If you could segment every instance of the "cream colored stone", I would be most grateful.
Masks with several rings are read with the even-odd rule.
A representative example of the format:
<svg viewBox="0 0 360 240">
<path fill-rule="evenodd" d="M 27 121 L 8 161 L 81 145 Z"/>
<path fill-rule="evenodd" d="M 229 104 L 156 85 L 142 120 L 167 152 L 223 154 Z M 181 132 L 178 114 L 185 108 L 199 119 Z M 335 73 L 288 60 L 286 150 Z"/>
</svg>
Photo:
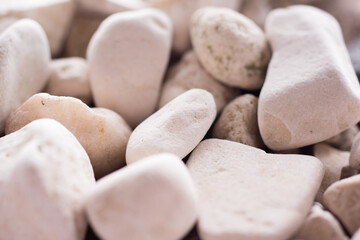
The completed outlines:
<svg viewBox="0 0 360 240">
<path fill-rule="evenodd" d="M 304 155 L 290 155 L 268 154 L 259 149 L 227 140 L 209 139 L 200 143 L 192 153 L 188 161 L 187 166 L 199 192 L 199 218 L 197 226 L 201 239 L 208 240 L 253 239 L 284 240 L 289 238 L 301 225 L 305 219 L 307 213 L 311 208 L 315 195 L 320 185 L 324 172 L 322 164 L 319 160 L 313 157 Z"/>
<path fill-rule="evenodd" d="M 351 147 L 350 158 L 349 163 L 350 161 L 350 166 L 355 169 L 360 170 L 360 133 L 358 133 L 355 137 L 354 139 Z"/>
<path fill-rule="evenodd" d="M 245 94 L 236 98 L 227 105 L 226 106 L 217 120 L 214 125 L 211 136 L 214 138 L 226 139 L 259 148 L 263 148 L 265 147 L 260 135 L 257 119 L 257 114 L 258 98 L 253 95 L 249 94 Z"/>
<path fill-rule="evenodd" d="M 346 240 L 349 238 L 345 234 L 341 226 L 334 216 L 329 212 L 325 210 L 321 204 L 315 203 L 312 208 L 310 213 L 307 217 L 305 221 L 300 229 L 293 239 L 301 240 Z"/>
<path fill-rule="evenodd" d="M 360 195 L 360 175 L 356 175 L 351 177 L 343 179 L 331 185 L 325 192 L 323 196 L 324 205 L 341 221 L 343 225 L 350 234 L 350 235 L 354 234 L 356 230 L 360 227 L 360 201 L 359 203 Z"/>
<path fill-rule="evenodd" d="M 158 154 L 142 160 L 107 176 L 99 181 L 96 187 L 87 200 L 86 208 L 88 217 L 93 228 L 102 239 L 112 240 L 123 239 L 141 239 L 172 240 L 181 239 L 189 231 L 195 223 L 197 216 L 198 197 L 195 187 L 187 170 L 181 159 L 171 154 Z"/>
<path fill-rule="evenodd" d="M 62 240 L 83 240 L 87 225 L 84 206 L 85 196 L 95 184 L 95 180 L 90 162 L 86 153 L 74 136 L 63 126 L 54 120 L 48 119 L 42 119 L 33 122 L 18 131 L 4 137 L 0 139 L 0 159 L 1 164 L 0 173 L 0 225 L 1 239 Z"/>
<path fill-rule="evenodd" d="M 273 56 L 268 69 L 265 83 L 260 93 L 259 102 L 258 117 L 260 132 L 265 143 L 270 148 L 276 150 L 282 150 L 301 147 L 322 141 L 336 135 L 360 121 L 360 91 L 359 84 L 350 61 L 345 45 L 342 39 L 341 29 L 335 19 L 324 11 L 308 6 L 293 6 L 288 8 L 274 10 L 268 16 L 266 24 L 266 31 L 273 49 Z"/>
<path fill-rule="evenodd" d="M 170 69 L 166 80 L 163 86 L 159 104 L 160 107 L 162 107 L 176 97 L 190 89 L 197 88 L 203 89 L 209 91 L 214 96 L 215 104 L 216 102 L 217 113 L 219 113 L 227 103 L 240 93 L 237 89 L 231 88 L 222 84 L 216 80 L 204 70 L 198 61 L 196 56 L 193 51 L 188 51 L 182 58 L 179 63 L 174 66 Z"/>
<path fill-rule="evenodd" d="M 204 137 L 215 119 L 216 115 L 216 105 L 213 96 L 207 91 L 200 89 L 192 89 L 178 96 L 141 123 L 133 132 L 130 136 L 126 151 L 126 163 L 130 164 L 143 158 L 156 154 L 164 152 L 171 153 L 182 159 L 191 152 Z"/>
<path fill-rule="evenodd" d="M 20 20 L 13 24 L 0 34 L 0 103 L 1 107 L 0 112 L 0 137 L 4 132 L 6 120 L 11 112 L 21 105 L 24 101 L 32 95 L 42 90 L 47 80 L 49 72 L 50 52 L 49 46 L 44 32 L 40 25 L 32 20 L 26 19 Z"/>
<path fill-rule="evenodd" d="M 243 15 L 230 9 L 213 7 L 205 7 L 198 10 L 193 14 L 190 27 L 191 37 L 192 42 L 195 52 L 204 68 L 215 78 L 229 86 L 238 87 L 250 90 L 255 90 L 260 89 L 263 84 L 265 76 L 265 71 L 270 58 L 270 50 L 264 33 L 254 22 Z"/>
<path fill-rule="evenodd" d="M 324 142 L 328 144 L 329 144 L 341 150 L 346 151 L 350 151 L 351 149 L 351 147 L 355 137 L 359 132 L 359 128 L 355 125 L 354 126 L 329 139 Z"/>
<path fill-rule="evenodd" d="M 77 98 L 81 100 L 86 104 L 90 105 L 92 101 L 92 97 L 88 75 L 88 67 L 87 63 L 84 59 L 76 57 L 71 58 L 65 58 L 53 60 L 50 65 L 50 75 L 49 80 L 46 87 L 44 91 L 52 95 L 61 96 L 69 96 Z"/>
<path fill-rule="evenodd" d="M 105 107 L 115 111 L 121 115 L 133 128 L 154 112 L 156 107 L 160 92 L 161 82 L 167 66 L 171 45 L 171 40 L 172 30 L 171 23 L 167 16 L 159 10 L 151 9 L 137 11 L 118 13 L 111 16 L 104 20 L 90 41 L 87 52 L 87 57 L 89 65 L 90 81 L 95 105 L 99 107 Z"/>
<path fill-rule="evenodd" d="M 53 118 L 61 123 L 74 134 L 89 155 L 95 174 L 97 178 L 101 177 L 125 165 L 125 153 L 127 142 L 131 133 L 131 129 L 123 119 L 117 114 L 111 110 L 99 108 L 90 108 L 85 104 L 79 100 L 71 97 L 60 97 L 54 96 L 44 93 L 39 93 L 28 99 L 25 103 L 12 113 L 7 122 L 6 129 L 7 134 L 13 132 L 36 119 L 43 118 Z"/>
<path fill-rule="evenodd" d="M 341 151 L 337 149 L 333 148 L 326 144 L 321 143 L 314 146 L 314 156 L 318 158 L 324 164 L 325 168 L 325 174 L 321 185 L 316 198 L 317 201 L 322 202 L 323 194 L 328 187 L 335 182 L 340 180 L 341 178 L 348 177 L 354 175 L 358 172 L 349 166 L 349 161 L 350 153 L 346 151 Z"/>
<path fill-rule="evenodd" d="M 55 56 L 59 55 L 62 49 L 63 45 L 71 24 L 75 9 L 75 3 L 71 0 L 8 0 L 0 0 L 0 21 L 3 21 L 9 19 L 16 19 L 29 18 L 38 22 L 44 29 L 49 40 L 52 55 Z M 1 3 L 5 1 L 2 5 Z"/>
</svg>

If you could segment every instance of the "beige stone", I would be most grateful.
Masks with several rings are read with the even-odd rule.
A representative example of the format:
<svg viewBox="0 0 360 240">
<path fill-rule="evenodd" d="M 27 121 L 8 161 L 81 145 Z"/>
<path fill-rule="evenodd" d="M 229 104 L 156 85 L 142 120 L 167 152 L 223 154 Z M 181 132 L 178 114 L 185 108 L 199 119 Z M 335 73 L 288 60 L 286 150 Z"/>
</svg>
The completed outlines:
<svg viewBox="0 0 360 240">
<path fill-rule="evenodd" d="M 334 216 L 329 212 L 325 210 L 321 204 L 315 203 L 312 208 L 310 213 L 307 217 L 305 221 L 300 229 L 296 235 L 291 239 L 298 240 L 346 240 L 349 238 L 345 234 L 341 226 Z"/>
<path fill-rule="evenodd" d="M 84 59 L 76 57 L 70 58 L 65 58 L 53 60 L 50 65 L 50 75 L 49 80 L 46 87 L 45 87 L 44 91 L 52 95 L 61 96 L 69 96 L 77 98 L 81 100 L 86 104 L 90 105 L 92 101 L 92 97 L 88 75 L 88 67 L 87 63 Z"/>
<path fill-rule="evenodd" d="M 245 94 L 236 98 L 227 105 L 222 112 L 220 116 L 216 121 L 213 128 L 211 136 L 214 138 L 225 139 L 241 143 L 255 147 L 259 148 L 263 148 L 265 147 L 260 135 L 257 119 L 257 114 L 258 98 L 253 95 L 249 94 Z"/>
<path fill-rule="evenodd" d="M 325 168 L 325 174 L 321 185 L 316 198 L 318 202 L 322 202 L 323 194 L 328 187 L 335 182 L 340 180 L 341 178 L 348 177 L 354 175 L 358 172 L 349 166 L 349 161 L 350 153 L 346 151 L 341 151 L 323 143 L 314 145 L 314 156 L 318 158 L 324 164 Z"/>
<path fill-rule="evenodd" d="M 90 108 L 85 104 L 79 100 L 71 97 L 60 97 L 54 96 L 44 93 L 40 93 L 31 97 L 22 105 L 18 109 L 12 113 L 7 122 L 6 127 L 6 133 L 8 134 L 17 130 L 35 119 L 44 118 L 53 118 L 61 123 L 75 135 L 86 151 L 89 156 L 97 178 L 101 177 L 125 165 L 125 153 L 127 142 L 131 133 L 130 128 L 121 116 L 110 110 L 101 108 Z"/>
<path fill-rule="evenodd" d="M 182 159 L 191 152 L 204 137 L 215 119 L 216 115 L 216 106 L 213 96 L 207 91 L 200 89 L 192 89 L 178 96 L 141 123 L 133 132 L 130 136 L 126 151 L 126 163 L 130 164 L 143 158 L 156 154 L 164 152 L 171 153 Z"/>
<path fill-rule="evenodd" d="M 46 240 L 50 239 L 57 240 L 84 240 L 87 224 L 84 207 L 85 196 L 95 185 L 95 180 L 89 158 L 83 148 L 72 134 L 63 126 L 54 120 L 48 119 L 42 119 L 32 122 L 21 129 L 0 139 L 0 157 L 1 161 L 0 176 L 0 225 L 1 239 L 29 239 Z"/>
<path fill-rule="evenodd" d="M 344 43 L 342 39 L 341 29 L 335 19 L 327 13 L 314 7 L 298 5 L 283 9 L 274 10 L 269 14 L 266 24 L 266 32 L 273 48 L 273 56 L 269 65 L 265 82 L 259 97 L 258 117 L 260 132 L 265 143 L 270 148 L 276 150 L 282 150 L 300 147 L 323 141 L 338 134 L 356 124 L 360 119 L 360 88 Z"/>
<path fill-rule="evenodd" d="M 171 45 L 172 26 L 169 18 L 159 10 L 150 9 L 119 13 L 110 16 L 104 20 L 90 41 L 87 52 L 87 56 L 89 67 L 90 80 L 95 106 L 108 108 L 117 112 L 134 128 L 141 122 L 155 111 L 156 106 L 160 93 L 161 82 L 167 66 Z"/>
<path fill-rule="evenodd" d="M 55 56 L 59 55 L 62 49 L 63 45 L 71 24 L 75 9 L 75 3 L 71 0 L 30 0 L 32 1 L 24 0 L 13 0 L 9 1 L 5 0 L 0 0 L 0 22 L 9 19 L 16 19 L 29 18 L 38 22 L 45 31 L 49 41 L 52 55 Z M 7 2 L 1 5 L 1 1 L 5 1 Z"/>
<path fill-rule="evenodd" d="M 190 175 L 182 161 L 174 155 L 170 154 L 158 154 L 142 160 L 109 175 L 99 181 L 96 187 L 87 200 L 86 209 L 92 227 L 102 239 L 112 240 L 123 239 L 142 239 L 171 240 L 180 239 L 190 231 L 196 220 L 197 214 L 198 196 Z"/>
<path fill-rule="evenodd" d="M 325 192 L 323 196 L 324 205 L 340 220 L 345 228 L 350 234 L 350 235 L 354 234 L 356 230 L 360 227 L 360 204 L 359 200 L 360 196 L 360 175 L 356 175 L 351 177 L 343 179 L 331 185 Z"/>
<path fill-rule="evenodd" d="M 192 51 L 188 51 L 182 58 L 179 63 L 174 66 L 170 68 L 168 75 L 165 82 L 163 86 L 159 104 L 159 107 L 162 107 L 176 97 L 190 89 L 197 88 L 203 89 L 209 91 L 214 96 L 215 104 L 216 102 L 217 113 L 219 113 L 227 103 L 241 92 L 236 89 L 232 88 L 222 84 L 216 80 L 204 70 L 197 59 L 196 54 Z"/>
<path fill-rule="evenodd" d="M 360 133 L 358 133 L 354 139 L 351 147 L 350 158 L 349 163 L 350 161 L 350 166 L 355 169 L 360 170 Z"/>
<path fill-rule="evenodd" d="M 93 16 L 97 16 L 106 17 L 112 14 L 120 12 L 127 11 L 136 10 L 147 6 L 149 4 L 145 3 L 149 1 L 149 0 L 144 1 L 142 0 L 72 0 L 77 4 L 78 10 L 78 12 L 83 15 Z"/>
<path fill-rule="evenodd" d="M 196 54 L 204 68 L 215 78 L 227 85 L 252 90 L 260 89 L 263 84 L 265 76 L 265 71 L 270 58 L 270 50 L 264 33 L 252 20 L 237 12 L 227 8 L 209 7 L 205 7 L 196 11 L 192 16 L 190 28 L 192 44 Z"/>
<path fill-rule="evenodd" d="M 347 129 L 339 134 L 325 141 L 325 143 L 332 145 L 332 146 L 344 151 L 350 151 L 351 149 L 351 147 L 355 137 L 359 132 L 359 129 L 356 125 L 352 127 Z"/>
<path fill-rule="evenodd" d="M 0 34 L 0 103 L 1 107 L 0 112 L 0 137 L 4 132 L 6 120 L 11 112 L 21 105 L 24 101 L 32 95 L 42 90 L 47 80 L 49 72 L 50 52 L 49 46 L 44 32 L 40 25 L 32 20 L 24 19 L 16 22 L 9 27 Z"/>
<path fill-rule="evenodd" d="M 311 208 L 315 195 L 320 185 L 324 172 L 322 164 L 319 160 L 311 156 L 301 155 L 291 155 L 267 154 L 262 150 L 242 144 L 226 140 L 214 139 L 207 139 L 200 143 L 192 153 L 188 161 L 187 166 L 199 192 L 199 218 L 197 226 L 201 239 L 208 240 L 252 239 L 285 240 L 295 233 L 304 221 L 308 212 Z"/>
</svg>

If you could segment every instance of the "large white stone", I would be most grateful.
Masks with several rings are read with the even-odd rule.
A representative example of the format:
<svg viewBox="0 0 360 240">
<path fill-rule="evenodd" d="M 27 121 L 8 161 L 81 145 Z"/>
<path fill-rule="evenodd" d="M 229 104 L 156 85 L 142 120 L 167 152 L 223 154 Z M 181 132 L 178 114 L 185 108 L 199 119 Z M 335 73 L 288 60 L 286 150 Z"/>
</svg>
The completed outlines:
<svg viewBox="0 0 360 240">
<path fill-rule="evenodd" d="M 182 159 L 193 150 L 204 137 L 215 119 L 216 115 L 216 106 L 213 96 L 207 91 L 200 89 L 192 89 L 178 96 L 148 118 L 137 127 L 130 136 L 126 151 L 126 162 L 129 164 L 148 156 L 159 153 L 166 152 L 174 154 Z"/>
<path fill-rule="evenodd" d="M 0 34 L 0 103 L 1 107 L 0 112 L 0 137 L 4 132 L 5 126 L 5 122 L 11 112 L 21 105 L 25 100 L 34 94 L 42 90 L 47 80 L 49 72 L 50 54 L 49 45 L 45 33 L 39 24 L 32 20 L 24 19 L 16 22 L 9 27 Z"/>
<path fill-rule="evenodd" d="M 75 10 L 75 3 L 71 0 L 4 0 L 0 0 L 0 22 L 12 20 L 13 21 L 24 18 L 29 18 L 38 22 L 44 29 L 49 40 L 52 55 L 55 56 L 59 55 L 62 49 L 65 39 L 67 36 L 73 17 Z"/>
<path fill-rule="evenodd" d="M 190 156 L 187 166 L 198 190 L 200 199 L 199 204 L 199 212 L 198 229 L 201 239 L 208 240 L 234 240 L 238 239 L 255 240 L 261 239 L 272 240 L 286 240 L 299 229 L 311 207 L 315 196 L 321 182 L 324 172 L 322 164 L 319 160 L 311 156 L 297 155 L 268 154 L 259 149 L 231 141 L 216 139 L 208 139 L 200 143 Z"/>
<path fill-rule="evenodd" d="M 333 17 L 324 11 L 308 6 L 293 6 L 288 8 L 275 10 L 270 13 L 266 22 L 266 32 L 272 46 L 273 54 L 267 73 L 265 83 L 260 94 L 258 116 L 260 132 L 265 143 L 269 148 L 276 150 L 283 150 L 305 146 L 325 140 L 356 124 L 360 119 L 360 88 L 344 43 L 339 25 Z"/>
<path fill-rule="evenodd" d="M 110 16 L 104 20 L 90 41 L 87 52 L 87 56 L 89 67 L 90 81 L 95 105 L 99 107 L 105 107 L 115 111 L 125 118 L 125 119 L 133 128 L 154 112 L 159 96 L 162 79 L 167 66 L 171 45 L 172 27 L 169 18 L 159 10 L 150 9 L 119 13 Z"/>
<path fill-rule="evenodd" d="M 110 110 L 102 108 L 90 108 L 78 99 L 70 97 L 62 97 L 52 96 L 46 93 L 40 93 L 33 96 L 11 114 L 7 121 L 6 128 L 6 133 L 8 134 L 17 130 L 34 120 L 41 118 L 51 118 L 57 120 L 73 133 L 84 148 L 89 156 L 94 169 L 95 174 L 97 178 L 101 177 L 125 165 L 125 153 L 127 142 L 131 133 L 131 129 L 123 119 L 123 118 L 116 113 Z"/>
<path fill-rule="evenodd" d="M 195 223 L 198 212 L 197 208 L 198 202 L 198 198 L 196 190 L 189 173 L 182 161 L 177 157 L 171 154 L 158 154 L 142 160 L 120 170 L 105 177 L 98 182 L 96 187 L 87 200 L 86 209 L 91 225 L 95 231 L 102 239 L 113 240 L 123 239 L 162 240 L 174 240 L 181 239 L 192 227 Z"/>
<path fill-rule="evenodd" d="M 215 7 L 205 7 L 198 10 L 192 15 L 190 27 L 191 39 L 194 50 L 204 68 L 215 78 L 227 85 L 252 90 L 260 89 L 264 81 L 266 68 L 270 58 L 270 51 L 266 37 L 263 31 L 251 20 L 245 16 L 231 9 Z"/>
<path fill-rule="evenodd" d="M 63 126 L 54 120 L 48 119 L 42 119 L 33 122 L 21 129 L 0 139 L 0 216 L 0 225 L 1 239 L 58 240 L 83 240 L 87 225 L 84 206 L 85 196 L 95 184 L 94 174 L 87 154 L 73 135 Z"/>
</svg>

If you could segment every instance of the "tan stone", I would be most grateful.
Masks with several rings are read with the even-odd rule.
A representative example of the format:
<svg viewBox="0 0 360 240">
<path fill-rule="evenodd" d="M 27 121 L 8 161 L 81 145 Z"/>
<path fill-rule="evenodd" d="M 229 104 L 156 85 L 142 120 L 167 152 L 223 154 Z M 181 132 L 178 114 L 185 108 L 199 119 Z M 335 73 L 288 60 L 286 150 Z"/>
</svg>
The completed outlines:
<svg viewBox="0 0 360 240">
<path fill-rule="evenodd" d="M 188 51 L 182 58 L 179 63 L 174 66 L 170 68 L 168 75 L 165 82 L 163 86 L 159 104 L 159 107 L 162 107 L 176 97 L 190 89 L 197 88 L 203 89 L 209 91 L 214 96 L 215 104 L 216 102 L 217 113 L 219 113 L 227 103 L 241 92 L 236 89 L 232 88 L 222 84 L 216 80 L 204 70 L 197 59 L 196 54 L 192 51 Z"/>
<path fill-rule="evenodd" d="M 95 173 L 97 178 L 101 177 L 125 165 L 125 152 L 128 139 L 131 133 L 131 129 L 123 119 L 116 113 L 108 109 L 96 108 L 91 109 L 85 104 L 79 100 L 71 97 L 60 97 L 54 96 L 44 93 L 40 93 L 31 97 L 10 116 L 6 125 L 6 133 L 8 134 L 15 131 L 34 120 L 41 118 L 53 118 L 61 123 L 74 134 L 89 155 Z"/>
<path fill-rule="evenodd" d="M 260 135 L 257 119 L 257 114 L 258 98 L 253 95 L 249 94 L 245 94 L 236 98 L 227 105 L 222 112 L 220 116 L 216 121 L 213 128 L 211 136 L 214 138 L 226 139 L 259 148 L 263 148 L 265 147 Z"/>
<path fill-rule="evenodd" d="M 297 5 L 284 9 L 273 10 L 269 15 L 266 24 L 266 32 L 273 48 L 273 56 L 269 65 L 265 82 L 259 97 L 258 117 L 260 132 L 266 145 L 273 150 L 283 150 L 301 147 L 323 141 L 338 134 L 356 124 L 360 119 L 360 88 L 344 43 L 342 39 L 341 29 L 335 19 L 327 13 L 314 7 Z"/>
<path fill-rule="evenodd" d="M 265 76 L 265 71 L 270 58 L 270 50 L 264 33 L 253 21 L 241 14 L 230 9 L 214 7 L 205 7 L 196 11 L 192 16 L 190 28 L 192 44 L 195 52 L 199 60 L 205 69 L 215 78 L 227 85 L 252 90 L 260 89 L 263 84 Z"/>
<path fill-rule="evenodd" d="M 350 158 L 349 163 L 350 161 L 350 166 L 355 169 L 360 170 L 360 133 L 358 133 L 354 139 L 351 147 Z"/>
<path fill-rule="evenodd" d="M 317 191 L 320 185 L 324 172 L 322 164 L 319 160 L 311 156 L 301 155 L 290 155 L 268 154 L 262 150 L 242 144 L 226 140 L 208 139 L 200 143 L 192 153 L 188 161 L 187 166 L 199 192 L 199 218 L 197 227 L 201 238 L 206 240 L 251 239 L 285 240 L 295 233 L 304 221 L 307 213 L 310 209 Z"/>
<path fill-rule="evenodd" d="M 143 158 L 156 154 L 164 152 L 171 153 L 182 159 L 192 151 L 204 137 L 215 119 L 216 115 L 216 107 L 214 99 L 210 93 L 201 89 L 192 89 L 178 96 L 141 123 L 133 132 L 130 136 L 126 151 L 126 163 L 130 164 Z"/>
<path fill-rule="evenodd" d="M 89 196 L 86 206 L 87 213 L 92 227 L 102 239 L 112 240 L 123 239 L 153 239 L 160 240 L 181 239 L 192 227 L 195 223 L 197 216 L 198 197 L 195 187 L 187 170 L 181 159 L 171 154 L 158 154 L 142 160 L 109 175 L 99 181 L 95 189 Z"/>
<path fill-rule="evenodd" d="M 42 119 L 34 121 L 17 131 L 0 139 L 0 157 L 1 161 L 0 176 L 0 225 L 1 239 L 29 239 L 46 240 L 50 239 L 57 240 L 84 240 L 87 224 L 84 207 L 85 196 L 95 185 L 95 180 L 89 158 L 80 144 L 72 134 L 63 126 L 54 120 L 48 119 Z"/>
</svg>

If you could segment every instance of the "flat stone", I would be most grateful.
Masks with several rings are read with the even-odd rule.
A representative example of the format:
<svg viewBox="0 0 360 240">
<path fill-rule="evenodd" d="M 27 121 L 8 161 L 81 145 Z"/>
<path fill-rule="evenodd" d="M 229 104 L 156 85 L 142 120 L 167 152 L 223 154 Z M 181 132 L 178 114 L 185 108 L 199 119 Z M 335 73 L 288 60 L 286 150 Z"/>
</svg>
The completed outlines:
<svg viewBox="0 0 360 240">
<path fill-rule="evenodd" d="M 328 144 L 334 147 L 344 151 L 350 151 L 351 149 L 351 147 L 355 137 L 359 132 L 359 128 L 355 125 L 353 127 L 349 128 L 335 136 L 331 138 L 324 141 L 324 143 Z"/>
<path fill-rule="evenodd" d="M 192 89 L 178 96 L 141 123 L 132 133 L 129 140 L 126 151 L 126 159 L 127 165 L 146 157 L 163 152 L 171 153 L 182 159 L 192 151 L 204 137 L 215 119 L 216 115 L 216 106 L 213 96 L 207 91 L 200 89 Z"/>
<path fill-rule="evenodd" d="M 315 203 L 312 208 L 310 213 L 307 217 L 304 223 L 296 235 L 292 239 L 317 240 L 348 240 L 348 238 L 345 234 L 341 226 L 334 216 L 329 212 L 325 210 L 321 204 Z"/>
<path fill-rule="evenodd" d="M 108 108 L 120 114 L 129 124 L 133 128 L 154 112 L 160 94 L 160 90 L 162 79 L 167 67 L 171 45 L 172 28 L 170 20 L 164 13 L 159 10 L 151 9 L 142 10 L 118 13 L 111 16 L 104 20 L 90 41 L 87 52 L 87 58 L 89 66 L 90 81 L 94 100 L 96 106 Z"/>
<path fill-rule="evenodd" d="M 121 116 L 110 110 L 102 108 L 90 108 L 78 99 L 70 97 L 60 97 L 54 96 L 44 93 L 39 93 L 31 97 L 22 105 L 12 113 L 8 119 L 6 126 L 6 133 L 8 134 L 17 130 L 34 120 L 41 118 L 51 118 L 56 120 L 63 124 L 69 131 L 73 133 L 84 148 L 89 156 L 97 178 L 101 177 L 125 165 L 125 153 L 127 142 L 131 133 L 130 128 Z"/>
<path fill-rule="evenodd" d="M 351 169 L 349 162 L 350 153 L 346 151 L 342 151 L 334 148 L 324 143 L 314 145 L 314 156 L 320 160 L 324 164 L 325 168 L 325 174 L 321 185 L 316 198 L 317 201 L 322 202 L 323 194 L 328 187 L 335 182 L 336 182 L 345 177 L 349 177 L 358 173 L 355 169 Z"/>
<path fill-rule="evenodd" d="M 360 88 L 344 43 L 339 25 L 331 15 L 319 9 L 308 6 L 293 6 L 288 8 L 273 10 L 268 16 L 265 29 L 273 50 L 273 56 L 269 65 L 265 82 L 259 97 L 258 121 L 261 135 L 266 145 L 273 150 L 283 150 L 301 147 L 323 141 L 338 134 L 356 124 L 360 119 Z"/>
<path fill-rule="evenodd" d="M 265 148 L 264 144 L 261 138 L 258 126 L 257 115 L 258 98 L 253 95 L 249 94 L 245 94 L 236 98 L 227 105 L 222 112 L 220 116 L 216 121 L 212 130 L 211 136 L 214 138 L 224 139 L 241 143 L 255 147 L 260 148 Z"/>
<path fill-rule="evenodd" d="M 89 80 L 88 73 L 88 67 L 87 63 L 84 58 L 73 57 L 71 58 L 64 58 L 53 60 L 50 65 L 50 76 L 47 85 L 43 91 L 52 95 L 61 96 L 68 96 L 77 98 L 81 100 L 85 103 L 89 105 L 92 103 L 92 97 Z"/>
<path fill-rule="evenodd" d="M 266 68 L 270 58 L 270 51 L 265 34 L 254 22 L 245 16 L 231 9 L 215 7 L 205 7 L 196 11 L 192 16 L 190 29 L 192 44 L 196 54 L 203 67 L 215 78 L 227 85 L 242 88 L 249 90 L 257 90 L 261 88 L 264 81 Z"/>
<path fill-rule="evenodd" d="M 303 155 L 291 155 L 267 154 L 262 150 L 242 144 L 226 140 L 214 139 L 207 139 L 200 143 L 192 153 L 188 161 L 187 166 L 199 192 L 199 218 L 197 226 L 201 239 L 211 240 L 238 239 L 254 239 L 283 240 L 287 239 L 299 229 L 311 207 L 315 196 L 324 174 L 322 163 L 314 157 Z"/>
<path fill-rule="evenodd" d="M 351 147 L 350 158 L 349 163 L 350 161 L 350 166 L 355 169 L 360 170 L 360 133 L 358 133 L 354 139 Z"/>
<path fill-rule="evenodd" d="M 162 107 L 176 97 L 190 89 L 197 88 L 203 89 L 209 91 L 213 95 L 216 105 L 217 113 L 221 112 L 224 106 L 236 96 L 239 95 L 240 91 L 234 88 L 229 87 L 220 83 L 204 70 L 197 59 L 195 53 L 191 50 L 186 53 L 182 58 L 179 63 L 170 68 L 164 84 L 163 85 L 162 91 L 159 104 L 159 107 Z"/>
<path fill-rule="evenodd" d="M 331 185 L 325 192 L 323 196 L 324 205 L 328 209 L 339 219 L 347 231 L 352 235 L 360 226 L 360 201 L 359 203 L 360 195 L 360 175 L 356 175 L 351 177 L 343 179 Z"/>
<path fill-rule="evenodd" d="M 38 22 L 45 31 L 50 44 L 51 52 L 53 56 L 58 56 L 62 49 L 66 37 L 70 27 L 75 10 L 75 3 L 71 0 L 33 0 L 29 1 L 25 0 L 12 0 L 0 5 L 0 22 L 9 19 L 16 19 L 29 18 Z M 30 44 L 25 46 L 31 46 Z"/>
<path fill-rule="evenodd" d="M 97 234 L 103 239 L 112 240 L 121 239 L 152 239 L 161 240 L 180 239 L 188 233 L 196 222 L 197 214 L 198 198 L 196 190 L 189 173 L 181 160 L 177 157 L 171 154 L 158 154 L 142 160 L 109 175 L 100 180 L 93 192 L 89 195 L 86 205 L 86 209 L 91 225 Z"/>
<path fill-rule="evenodd" d="M 59 240 L 84 240 L 87 224 L 84 207 L 85 196 L 95 185 L 95 180 L 89 158 L 80 144 L 72 134 L 63 126 L 54 120 L 48 119 L 42 119 L 34 121 L 17 131 L 0 139 L 0 157 L 1 161 L 0 174 L 0 230 L 2 239 L 31 239 L 46 240 L 50 239 Z"/>
<path fill-rule="evenodd" d="M 47 80 L 49 73 L 50 51 L 47 39 L 43 30 L 39 24 L 32 20 L 26 19 L 17 21 L 0 34 L 0 103 L 1 107 L 0 112 L 0 137 L 4 132 L 6 120 L 11 112 L 21 105 L 25 100 L 34 94 L 42 90 Z"/>
</svg>

